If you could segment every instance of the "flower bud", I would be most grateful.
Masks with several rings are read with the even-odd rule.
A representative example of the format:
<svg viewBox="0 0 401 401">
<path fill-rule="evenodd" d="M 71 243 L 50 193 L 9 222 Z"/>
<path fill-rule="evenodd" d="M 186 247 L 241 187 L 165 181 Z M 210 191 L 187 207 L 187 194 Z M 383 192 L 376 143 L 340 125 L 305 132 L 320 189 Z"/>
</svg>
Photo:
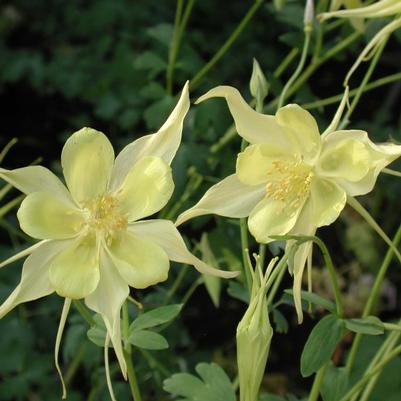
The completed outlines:
<svg viewBox="0 0 401 401">
<path fill-rule="evenodd" d="M 268 93 L 269 89 L 269 85 L 263 72 L 262 71 L 260 66 L 256 59 L 253 59 L 253 68 L 251 77 L 250 82 L 250 91 L 252 96 L 261 104 L 262 104 Z"/>
<path fill-rule="evenodd" d="M 260 386 L 263 378 L 273 332 L 268 315 L 266 295 L 266 286 L 262 285 L 257 291 L 252 291 L 254 295 L 251 299 L 249 306 L 237 328 L 236 338 L 237 344 L 237 359 L 240 390 L 240 401 L 257 401 Z"/>
</svg>

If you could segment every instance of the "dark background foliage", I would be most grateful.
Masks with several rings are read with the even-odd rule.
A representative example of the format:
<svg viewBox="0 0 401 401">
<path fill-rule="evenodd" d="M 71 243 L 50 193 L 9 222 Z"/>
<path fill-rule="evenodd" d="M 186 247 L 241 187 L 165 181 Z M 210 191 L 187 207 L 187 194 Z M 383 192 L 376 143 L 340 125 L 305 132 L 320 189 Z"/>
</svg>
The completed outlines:
<svg viewBox="0 0 401 401">
<path fill-rule="evenodd" d="M 4 168 L 22 167 L 40 158 L 42 163 L 60 174 L 59 157 L 65 138 L 83 126 L 90 126 L 106 133 L 118 152 L 124 145 L 147 133 L 156 132 L 170 112 L 185 81 L 193 78 L 229 36 L 252 5 L 252 1 L 236 0 L 226 2 L 207 0 L 195 2 L 179 51 L 174 74 L 173 93 L 166 91 L 165 77 L 175 11 L 175 1 L 141 0 L 17 0 L 2 2 L 0 6 L 0 88 L 1 108 L 0 149 L 14 136 L 19 143 L 11 149 L 3 163 Z M 224 367 L 232 379 L 235 375 L 235 328 L 246 306 L 239 301 L 241 289 L 230 283 L 230 297 L 227 293 L 227 284 L 223 283 L 220 308 L 216 310 L 203 286 L 199 286 L 185 307 L 180 319 L 165 331 L 171 350 L 134 354 L 144 400 L 170 399 L 162 389 L 162 380 L 170 374 L 182 370 L 191 370 L 197 362 L 214 360 Z M 53 365 L 52 352 L 62 301 L 56 295 L 34 303 L 20 306 L 0 322 L 0 400 L 58 400 L 60 390 Z M 303 1 L 293 0 L 278 12 L 270 1 L 265 1 L 231 48 L 190 93 L 193 100 L 215 85 L 226 84 L 238 87 L 246 98 L 250 99 L 248 86 L 254 56 L 258 59 L 270 83 L 270 100 L 278 96 L 295 63 L 278 79 L 272 74 L 291 48 L 301 48 L 303 39 L 302 26 Z M 178 213 L 191 205 L 217 180 L 233 172 L 241 140 L 237 136 L 217 152 L 210 151 L 232 122 L 224 101 L 212 100 L 191 108 L 184 127 L 183 143 L 173 165 L 176 187 L 174 195 L 163 215 L 173 219 Z M 377 269 L 385 249 L 384 245 L 362 220 L 347 208 L 335 226 L 321 230 L 321 236 L 327 244 L 344 281 L 343 290 L 349 316 L 359 315 L 369 288 L 366 282 Z M 69 382 L 69 400 L 102 400 L 108 397 L 104 379 L 102 351 L 86 339 L 87 325 L 73 309 L 64 339 L 62 360 Z M 303 326 L 296 326 L 292 307 L 283 305 L 275 323 L 278 331 L 285 331 L 288 323 L 289 334 L 277 334 L 273 340 L 264 389 L 280 394 L 292 392 L 302 396 L 310 383 L 299 377 L 299 356 L 313 321 L 309 317 Z M 400 140 L 400 83 L 394 83 L 364 95 L 352 118 L 350 127 L 366 129 L 374 141 Z M 321 66 L 290 100 L 302 104 L 341 93 L 343 77 L 363 45 L 380 28 L 380 23 L 371 22 L 363 36 L 328 63 Z M 197 219 L 182 228 L 194 245 L 207 231 L 212 249 L 223 267 L 234 267 L 240 260 L 238 222 L 211 216 Z M 364 199 L 373 215 L 388 233 L 394 233 L 398 224 L 400 188 L 399 181 L 392 177 L 381 177 L 375 192 Z M 1 220 L 0 252 L 2 259 L 30 243 L 20 231 L 13 211 Z M 393 36 L 374 74 L 374 79 L 400 71 L 401 66 L 400 35 Z M 132 292 L 147 308 L 160 305 L 182 267 L 174 265 L 168 282 L 149 290 Z M 381 313 L 390 318 L 399 314 L 399 298 L 395 295 L 400 282 L 399 268 L 395 265 L 390 273 Z M 21 262 L 0 271 L 0 300 L 4 300 L 19 280 Z M 323 53 L 352 33 L 354 28 L 345 23 L 328 35 L 323 45 Z M 312 110 L 322 129 L 328 124 L 337 104 Z M 178 303 L 198 276 L 191 269 L 172 300 Z M 194 172 L 203 180 L 185 201 L 176 205 Z M 117 373 L 117 365 L 113 364 L 116 392 L 120 399 L 128 399 L 128 388 Z M 315 283 L 325 297 L 331 297 L 324 271 L 316 269 Z M 364 66 L 352 82 L 356 86 L 366 70 Z M 284 282 L 283 289 L 292 286 L 289 276 Z M 338 350 L 341 357 L 348 345 L 344 341 L 343 348 Z"/>
</svg>

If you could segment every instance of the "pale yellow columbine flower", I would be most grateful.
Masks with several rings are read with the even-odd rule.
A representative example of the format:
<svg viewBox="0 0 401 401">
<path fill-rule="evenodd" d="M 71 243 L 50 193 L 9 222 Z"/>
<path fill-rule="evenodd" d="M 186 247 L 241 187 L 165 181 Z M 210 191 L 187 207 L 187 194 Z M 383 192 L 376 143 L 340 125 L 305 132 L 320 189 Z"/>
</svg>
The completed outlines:
<svg viewBox="0 0 401 401">
<path fill-rule="evenodd" d="M 330 11 L 332 12 L 336 11 L 342 7 L 340 6 L 343 6 L 348 9 L 352 9 L 362 7 L 364 3 L 360 0 L 332 0 L 330 4 Z M 357 31 L 362 31 L 364 27 L 363 19 L 354 17 L 355 18 L 351 18 L 351 23 Z"/>
<path fill-rule="evenodd" d="M 381 170 L 401 155 L 401 146 L 388 143 L 378 145 L 371 142 L 366 132 L 358 130 L 334 130 L 340 118 L 337 114 L 335 120 L 321 136 L 316 121 L 310 113 L 293 103 L 279 109 L 275 115 L 266 115 L 258 113 L 247 104 L 236 89 L 228 86 L 221 86 L 213 89 L 200 98 L 199 102 L 214 97 L 224 97 L 234 119 L 237 131 L 250 144 L 237 158 L 236 173 L 227 177 L 209 189 L 196 205 L 179 216 L 176 225 L 194 217 L 211 213 L 229 217 L 239 218 L 248 217 L 248 228 L 259 243 L 269 243 L 272 236 L 291 234 L 296 235 L 313 235 L 318 227 L 328 225 L 335 221 L 346 204 L 347 196 L 363 195 L 371 191 Z M 311 244 L 307 243 L 300 246 L 295 255 L 294 272 L 294 293 L 299 320 L 303 320 L 300 296 L 302 276 L 306 258 L 311 248 Z"/>
<path fill-rule="evenodd" d="M 27 195 L 17 214 L 22 230 L 32 237 L 42 241 L 29 249 L 5 261 L 1 267 L 20 257 L 29 255 L 24 264 L 20 283 L 0 307 L 0 318 L 19 304 L 45 296 L 55 292 L 67 299 L 84 299 L 87 306 L 102 316 L 124 375 L 126 375 L 126 365 L 122 351 L 120 328 L 120 310 L 129 293 L 129 286 L 140 289 L 159 283 L 167 279 L 170 260 L 194 265 L 200 272 L 231 278 L 235 273 L 219 271 L 207 265 L 188 251 L 182 238 L 172 222 L 165 220 L 139 220 L 158 212 L 168 201 L 174 188 L 170 164 L 180 144 L 184 118 L 189 108 L 188 83 L 175 109 L 158 132 L 141 138 L 126 146 L 115 159 L 112 146 L 104 134 L 91 128 L 84 128 L 73 134 L 67 141 L 62 151 L 61 162 L 67 187 L 49 170 L 39 165 L 12 170 L 0 169 L 0 176 Z M 60 326 L 64 325 L 66 312 L 63 319 Z"/>
<path fill-rule="evenodd" d="M 325 20 L 333 17 L 340 18 L 378 18 L 394 16 L 401 12 L 401 0 L 381 0 L 368 5 L 363 6 L 360 1 L 354 0 L 347 0 L 337 1 L 339 0 L 333 2 L 332 11 L 321 14 L 317 17 L 321 20 Z M 351 9 L 339 10 L 338 9 L 341 5 L 344 5 Z"/>
</svg>

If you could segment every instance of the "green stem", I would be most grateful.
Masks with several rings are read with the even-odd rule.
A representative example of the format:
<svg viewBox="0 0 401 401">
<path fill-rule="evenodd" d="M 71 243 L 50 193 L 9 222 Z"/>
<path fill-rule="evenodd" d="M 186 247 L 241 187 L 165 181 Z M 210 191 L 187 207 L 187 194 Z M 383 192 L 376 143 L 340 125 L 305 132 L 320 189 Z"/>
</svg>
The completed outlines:
<svg viewBox="0 0 401 401">
<path fill-rule="evenodd" d="M 73 303 L 76 308 L 81 315 L 88 324 L 89 326 L 93 326 L 96 324 L 92 316 L 88 311 L 82 304 L 81 301 L 77 300 L 73 300 Z"/>
<path fill-rule="evenodd" d="M 293 48 L 287 55 L 275 70 L 273 73 L 273 77 L 277 79 L 278 78 L 282 75 L 293 61 L 298 54 L 299 53 L 299 49 L 297 48 Z"/>
<path fill-rule="evenodd" d="M 296 69 L 293 74 L 287 82 L 282 91 L 279 99 L 277 107 L 278 109 L 282 107 L 286 98 L 288 92 L 291 87 L 297 79 L 301 73 L 304 67 L 310 43 L 312 31 L 310 27 L 305 27 L 304 43 L 302 52 L 300 60 L 298 65 Z"/>
<path fill-rule="evenodd" d="M 239 24 L 231 34 L 230 36 L 222 46 L 212 58 L 195 76 L 190 82 L 190 88 L 195 89 L 199 84 L 204 77 L 208 72 L 221 58 L 230 48 L 241 33 L 250 21 L 255 13 L 264 1 L 262 0 L 256 0 L 243 18 Z"/>
<path fill-rule="evenodd" d="M 194 281 L 190 288 L 187 291 L 183 297 L 181 303 L 186 304 L 192 295 L 199 285 L 203 283 L 203 279 L 204 278 L 200 277 L 195 281 Z"/>
<path fill-rule="evenodd" d="M 168 63 L 166 71 L 166 81 L 167 93 L 172 96 L 173 77 L 175 61 L 178 53 L 180 39 L 179 34 L 179 29 L 182 12 L 183 4 L 183 0 L 177 0 L 177 4 L 174 23 L 173 35 L 172 42 L 170 46 L 169 56 Z"/>
<path fill-rule="evenodd" d="M 365 386 L 365 383 L 382 370 L 387 363 L 388 363 L 401 352 L 401 345 L 393 349 L 380 363 L 379 363 L 369 372 L 362 377 L 339 401 L 347 401 L 357 393 L 361 389 Z"/>
<path fill-rule="evenodd" d="M 16 206 L 20 204 L 21 202 L 25 197 L 25 195 L 23 194 L 13 199 L 0 208 L 0 219 L 12 209 Z"/>
<path fill-rule="evenodd" d="M 322 381 L 323 380 L 327 364 L 318 370 L 318 371 L 315 376 L 313 384 L 309 396 L 308 401 L 317 401 L 319 394 Z"/>
<path fill-rule="evenodd" d="M 18 140 L 17 138 L 12 138 L 5 146 L 0 153 L 0 162 L 1 164 L 4 158 L 12 147 L 12 146 L 16 144 Z"/>
<path fill-rule="evenodd" d="M 64 377 L 65 382 L 66 386 L 70 383 L 76 372 L 85 354 L 87 343 L 86 341 L 83 341 L 80 345 L 72 360 Z"/>
<path fill-rule="evenodd" d="M 134 368 L 132 360 L 132 350 L 131 345 L 128 341 L 129 333 L 129 322 L 128 305 L 128 301 L 125 301 L 122 308 L 122 321 L 123 337 L 125 340 L 124 351 L 124 355 L 127 366 L 127 372 L 128 380 L 131 391 L 132 396 L 134 401 L 142 401 Z"/>
<path fill-rule="evenodd" d="M 397 246 L 401 239 L 401 225 L 400 225 L 392 241 L 393 247 L 389 247 L 386 254 L 380 267 L 368 299 L 363 312 L 362 317 L 365 317 L 369 315 L 376 304 L 379 298 L 380 293 L 383 281 L 385 277 L 387 270 L 394 255 L 394 247 Z M 351 372 L 354 364 L 358 348 L 360 344 L 362 336 L 360 333 L 357 333 L 353 341 L 346 364 L 346 368 L 349 373 Z"/>
<path fill-rule="evenodd" d="M 382 78 L 376 80 L 366 85 L 365 88 L 364 93 L 372 90 L 382 86 L 388 84 L 392 83 L 401 79 L 401 72 L 392 74 Z M 341 100 L 344 94 L 342 93 L 337 95 L 316 101 L 308 103 L 302 104 L 302 108 L 309 110 L 337 103 Z M 349 91 L 349 98 L 354 97 L 358 91 L 358 88 Z"/>
<path fill-rule="evenodd" d="M 372 59 L 368 69 L 359 87 L 358 88 L 356 93 L 351 104 L 343 118 L 342 122 L 339 124 L 340 129 L 346 127 L 349 122 L 350 117 L 364 92 L 367 85 L 375 69 L 381 55 L 387 42 L 388 36 L 380 45 L 374 55 Z"/>
<path fill-rule="evenodd" d="M 188 271 L 187 265 L 183 265 L 185 266 L 182 266 L 176 278 L 166 296 L 165 301 L 164 299 L 163 305 L 167 305 L 170 301 L 176 292 L 178 288 L 182 282 L 185 276 Z"/>
</svg>

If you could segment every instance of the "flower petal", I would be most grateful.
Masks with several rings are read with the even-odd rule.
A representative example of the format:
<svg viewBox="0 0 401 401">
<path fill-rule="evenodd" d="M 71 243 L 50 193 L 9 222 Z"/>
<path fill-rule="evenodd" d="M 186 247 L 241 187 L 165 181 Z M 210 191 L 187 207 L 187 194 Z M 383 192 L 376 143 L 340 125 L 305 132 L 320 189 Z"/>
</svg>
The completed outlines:
<svg viewBox="0 0 401 401">
<path fill-rule="evenodd" d="M 289 206 L 284 201 L 276 200 L 266 197 L 257 204 L 250 214 L 248 221 L 248 228 L 251 233 L 259 243 L 266 243 L 271 241 L 270 237 L 276 235 L 285 235 L 293 228 L 296 222 L 303 205 L 303 204 L 296 208 Z"/>
<path fill-rule="evenodd" d="M 381 170 L 397 158 L 401 156 L 401 146 L 387 143 L 377 145 L 370 141 L 365 131 L 349 130 L 347 131 L 336 131 L 328 135 L 324 138 L 321 156 L 316 167 L 318 175 L 330 178 L 344 188 L 347 194 L 353 196 L 366 194 L 372 190 L 375 184 L 377 177 Z"/>
<path fill-rule="evenodd" d="M 99 260 L 98 251 L 95 238 L 91 236 L 85 236 L 77 239 L 62 251 L 51 261 L 49 273 L 49 278 L 53 289 L 61 296 L 73 299 L 78 299 L 86 297 L 96 289 L 99 281 Z"/>
<path fill-rule="evenodd" d="M 111 340 L 124 377 L 126 378 L 127 370 L 122 348 L 121 340 L 120 317 L 120 311 L 123 304 L 129 294 L 129 290 L 128 286 L 118 273 L 116 268 L 106 254 L 102 250 L 101 257 L 99 283 L 95 290 L 85 298 L 86 305 L 92 310 L 101 315 L 104 321 L 106 328 Z"/>
<path fill-rule="evenodd" d="M 133 221 L 154 214 L 166 205 L 171 196 L 174 189 L 174 183 L 172 178 L 171 167 L 159 157 L 148 156 L 138 160 L 127 175 L 125 180 L 115 194 L 121 213 L 127 215 L 128 221 Z"/>
<path fill-rule="evenodd" d="M 74 204 L 68 191 L 68 190 L 55 174 L 46 168 L 41 166 L 30 166 L 12 170 L 8 170 L 0 168 L 0 177 L 24 193 L 29 194 L 33 192 L 47 192 L 51 193 L 56 197 L 66 202 L 70 202 L 73 206 Z"/>
<path fill-rule="evenodd" d="M 51 260 L 58 253 L 69 243 L 65 241 L 51 241 L 43 244 L 38 248 L 28 257 L 24 263 L 20 282 L 16 288 L 0 307 L 0 319 L 4 316 L 19 304 L 37 299 L 45 296 L 51 294 L 54 290 L 49 281 L 48 271 Z"/>
<path fill-rule="evenodd" d="M 310 197 L 308 201 L 312 203 L 311 207 L 312 209 L 312 218 L 311 223 L 316 227 L 328 225 L 336 220 L 346 204 L 347 196 L 344 190 L 334 182 L 323 179 L 317 178 L 312 180 Z"/>
<path fill-rule="evenodd" d="M 290 104 L 279 109 L 276 114 L 277 122 L 287 131 L 287 135 L 294 138 L 298 151 L 303 157 L 306 162 L 313 161 L 320 152 L 321 142 L 319 130 L 315 119 L 310 113 L 296 104 Z"/>
<path fill-rule="evenodd" d="M 199 272 L 216 276 L 228 278 L 234 277 L 238 275 L 238 272 L 229 272 L 216 269 L 208 265 L 189 252 L 179 232 L 171 221 L 158 219 L 160 220 L 151 220 L 136 222 L 129 225 L 128 230 L 136 236 L 155 243 L 165 251 L 170 260 L 182 263 L 187 263 L 193 265 Z"/>
<path fill-rule="evenodd" d="M 229 176 L 210 188 L 196 205 L 179 215 L 176 222 L 177 226 L 194 217 L 212 213 L 223 216 L 236 218 L 248 216 L 251 211 L 262 198 L 265 193 L 265 185 L 255 186 L 251 186 L 241 183 L 235 174 Z"/>
<path fill-rule="evenodd" d="M 267 182 L 275 168 L 273 162 L 290 156 L 287 150 L 267 144 L 257 144 L 248 146 L 245 150 L 238 155 L 236 166 L 236 174 L 238 178 L 243 184 L 253 186 L 262 184 Z"/>
<path fill-rule="evenodd" d="M 342 10 L 330 12 L 323 13 L 318 16 L 319 20 L 323 21 L 333 17 L 342 18 L 379 18 L 387 16 L 395 15 L 401 12 L 401 5 L 398 0 L 382 0 L 376 2 L 372 4 L 361 7 L 348 10 Z"/>
<path fill-rule="evenodd" d="M 82 204 L 105 192 L 109 182 L 114 161 L 114 151 L 107 137 L 102 133 L 90 128 L 84 128 L 74 133 L 66 142 L 63 148 L 61 156 L 61 162 L 65 179 L 72 196 L 77 203 Z"/>
<path fill-rule="evenodd" d="M 309 241 L 299 246 L 294 255 L 294 267 L 293 274 L 294 278 L 293 287 L 293 293 L 295 306 L 298 317 L 298 323 L 302 323 L 303 319 L 302 303 L 301 298 L 302 280 L 306 262 L 309 255 L 312 249 L 313 243 Z M 313 202 L 306 202 L 304 207 L 301 212 L 297 221 L 290 234 L 295 235 L 314 236 L 317 228 L 312 224 L 313 219 Z M 286 253 L 288 248 L 294 241 L 287 241 Z"/>
<path fill-rule="evenodd" d="M 186 82 L 182 91 L 181 96 L 176 106 L 166 121 L 157 133 L 144 136 L 129 144 L 122 150 L 116 158 L 111 181 L 110 188 L 114 190 L 121 186 L 121 184 L 132 167 L 137 161 L 147 156 L 153 156 L 162 158 L 166 163 L 170 165 L 176 153 L 181 141 L 184 119 L 188 111 L 190 105 L 188 88 L 190 83 Z"/>
<path fill-rule="evenodd" d="M 257 112 L 250 107 L 242 97 L 238 90 L 229 86 L 219 86 L 212 89 L 198 99 L 196 103 L 215 97 L 224 97 L 226 100 L 231 113 L 233 117 L 238 134 L 251 144 L 264 143 L 274 144 L 283 147 L 292 146 L 292 138 L 288 138 L 286 133 L 278 123 L 275 116 L 262 114 Z"/>
<path fill-rule="evenodd" d="M 63 239 L 70 238 L 76 235 L 79 231 L 83 222 L 83 217 L 82 213 L 79 209 L 64 202 L 50 193 L 44 192 L 35 192 L 28 195 L 23 201 L 17 213 L 17 216 L 22 230 L 33 238 L 42 239 Z"/>
<path fill-rule="evenodd" d="M 168 257 L 165 251 L 159 246 L 152 241 L 147 240 L 140 236 L 129 233 L 124 233 L 118 238 L 114 239 L 112 244 L 108 249 L 114 264 L 122 277 L 126 283 L 133 287 L 142 289 L 166 280 L 168 277 L 169 265 L 170 265 Z"/>
</svg>

